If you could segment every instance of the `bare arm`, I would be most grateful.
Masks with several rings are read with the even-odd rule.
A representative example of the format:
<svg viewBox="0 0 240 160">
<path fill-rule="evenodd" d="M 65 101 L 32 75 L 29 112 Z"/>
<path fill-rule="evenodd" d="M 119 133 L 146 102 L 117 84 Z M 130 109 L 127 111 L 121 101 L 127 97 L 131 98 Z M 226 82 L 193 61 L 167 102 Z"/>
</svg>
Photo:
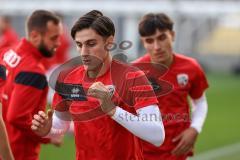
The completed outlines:
<svg viewBox="0 0 240 160">
<path fill-rule="evenodd" d="M 11 160 L 15 159 L 13 158 L 13 154 L 12 154 L 8 140 L 8 138 L 6 132 L 5 126 L 2 118 L 2 112 L 0 111 L 0 135 L 1 139 L 0 146 L 0 155 L 2 156 L 3 160 Z M 0 105 L 0 109 L 1 111 L 1 103 Z"/>
</svg>

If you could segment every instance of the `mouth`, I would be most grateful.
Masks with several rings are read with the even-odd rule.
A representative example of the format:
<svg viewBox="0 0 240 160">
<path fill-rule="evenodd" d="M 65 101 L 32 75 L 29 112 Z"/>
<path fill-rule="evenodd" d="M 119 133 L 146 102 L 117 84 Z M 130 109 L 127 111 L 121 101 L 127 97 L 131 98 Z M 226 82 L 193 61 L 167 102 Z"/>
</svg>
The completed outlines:
<svg viewBox="0 0 240 160">
<path fill-rule="evenodd" d="M 83 64 L 86 65 L 90 65 L 91 61 L 90 59 L 82 59 Z"/>
<path fill-rule="evenodd" d="M 154 54 L 156 57 L 163 57 L 165 55 L 164 52 L 158 52 Z"/>
</svg>

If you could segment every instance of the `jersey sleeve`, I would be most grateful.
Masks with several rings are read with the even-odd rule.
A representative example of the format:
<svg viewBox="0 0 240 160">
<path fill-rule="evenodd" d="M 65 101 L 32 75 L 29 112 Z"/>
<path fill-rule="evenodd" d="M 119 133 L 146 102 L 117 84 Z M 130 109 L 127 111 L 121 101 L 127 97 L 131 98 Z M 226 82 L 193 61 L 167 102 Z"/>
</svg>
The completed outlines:
<svg viewBox="0 0 240 160">
<path fill-rule="evenodd" d="M 57 111 L 62 112 L 70 111 L 69 110 L 69 108 L 72 103 L 72 101 L 68 99 L 56 92 L 55 92 L 52 103 L 52 108 Z"/>
<path fill-rule="evenodd" d="M 63 100 L 62 96 L 59 95 L 59 94 L 55 92 L 54 95 L 52 103 L 53 108 L 54 107 L 58 105 L 56 104 L 58 104 Z"/>
<path fill-rule="evenodd" d="M 203 93 L 208 87 L 209 86 L 207 80 L 207 79 L 203 70 L 200 65 L 196 62 L 195 63 L 195 77 L 194 75 L 190 90 L 189 95 L 190 95 L 192 99 L 197 99 L 201 97 Z"/>
<path fill-rule="evenodd" d="M 19 72 L 15 78 L 14 83 L 14 87 L 12 91 L 11 98 L 11 100 L 9 104 L 9 109 L 7 115 L 7 120 L 9 123 L 23 132 L 30 138 L 34 141 L 37 141 L 43 143 L 48 143 L 49 139 L 39 137 L 31 130 L 31 126 L 33 115 L 37 113 L 40 110 L 45 110 L 45 106 L 42 106 L 42 98 L 46 98 L 47 94 L 47 82 L 46 78 L 43 74 L 32 72 Z"/>
<path fill-rule="evenodd" d="M 57 111 L 63 112 L 65 111 L 69 111 L 70 104 L 73 102 L 69 99 L 69 87 L 67 87 L 67 77 L 69 77 L 68 74 L 74 69 L 72 68 L 68 70 L 64 70 L 64 72 L 60 72 L 56 81 L 56 84 L 54 88 L 55 92 L 53 98 L 52 104 L 52 108 Z"/>
<path fill-rule="evenodd" d="M 128 72 L 126 78 L 127 76 L 128 81 L 133 82 L 128 84 L 132 84 L 132 85 L 127 87 L 130 93 L 130 97 L 127 98 L 130 98 L 132 101 L 133 105 L 136 110 L 150 105 L 157 104 L 158 104 L 158 101 L 155 94 L 153 89 L 151 85 L 148 80 L 143 71 L 136 69 L 136 70 Z"/>
</svg>

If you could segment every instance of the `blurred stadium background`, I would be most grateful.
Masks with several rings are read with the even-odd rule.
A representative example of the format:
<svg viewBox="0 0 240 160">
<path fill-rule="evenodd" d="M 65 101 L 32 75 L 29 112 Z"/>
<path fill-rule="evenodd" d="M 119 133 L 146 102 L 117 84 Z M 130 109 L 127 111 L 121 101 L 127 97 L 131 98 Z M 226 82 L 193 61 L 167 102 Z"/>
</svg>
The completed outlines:
<svg viewBox="0 0 240 160">
<path fill-rule="evenodd" d="M 203 131 L 200 135 L 196 147 L 196 157 L 191 160 L 240 160 L 240 127 L 239 123 L 240 119 L 240 0 L 155 0 L 124 0 L 120 1 L 116 0 L 0 0 L 0 14 L 5 15 L 10 15 L 12 18 L 12 23 L 19 36 L 24 36 L 24 25 L 26 16 L 36 9 L 47 9 L 61 13 L 64 17 L 64 22 L 69 32 L 74 21 L 85 13 L 93 9 L 97 9 L 102 11 L 113 19 L 115 23 L 117 32 L 116 39 L 117 44 L 125 40 L 131 41 L 133 45 L 130 49 L 126 50 L 115 49 L 113 53 L 123 53 L 127 55 L 129 62 L 145 53 L 140 43 L 137 28 L 138 21 L 142 15 L 151 12 L 166 12 L 175 22 L 176 39 L 175 42 L 175 51 L 198 59 L 207 73 L 210 85 L 207 94 L 209 105 L 209 113 Z M 75 150 L 73 136 L 70 134 L 65 137 L 64 145 L 60 148 L 56 148 L 46 144 L 42 148 L 40 159 L 44 160 L 59 159 L 57 160 L 74 159 Z M 73 44 L 70 53 L 70 57 L 78 56 Z"/>
</svg>

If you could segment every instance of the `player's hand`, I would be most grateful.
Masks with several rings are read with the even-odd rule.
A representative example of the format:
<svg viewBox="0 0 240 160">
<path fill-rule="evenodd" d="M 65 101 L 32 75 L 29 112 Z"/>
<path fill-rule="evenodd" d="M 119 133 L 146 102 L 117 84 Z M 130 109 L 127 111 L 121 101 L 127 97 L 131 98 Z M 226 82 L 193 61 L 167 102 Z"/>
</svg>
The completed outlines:
<svg viewBox="0 0 240 160">
<path fill-rule="evenodd" d="M 61 136 L 56 136 L 51 138 L 50 141 L 50 143 L 57 147 L 61 147 L 63 143 L 63 141 L 64 135 L 59 135 Z"/>
<path fill-rule="evenodd" d="M 103 83 L 99 82 L 96 82 L 92 84 L 88 90 L 87 96 L 91 96 L 100 100 L 101 107 L 103 112 L 104 112 L 111 116 L 114 115 L 115 111 L 115 106 L 113 102 L 111 101 L 111 97 L 110 93 L 108 89 Z"/>
<path fill-rule="evenodd" d="M 175 142 L 179 141 L 177 145 L 172 152 L 172 154 L 177 155 L 177 156 L 180 155 L 187 154 L 193 147 L 196 141 L 198 134 L 198 132 L 193 128 L 191 127 L 187 129 L 181 133 L 176 137 L 173 140 L 173 142 Z"/>
<path fill-rule="evenodd" d="M 47 135 L 49 133 L 52 126 L 52 120 L 53 110 L 49 110 L 47 114 L 42 111 L 39 111 L 37 115 L 36 113 L 33 118 L 31 128 L 37 135 L 42 137 Z"/>
</svg>

